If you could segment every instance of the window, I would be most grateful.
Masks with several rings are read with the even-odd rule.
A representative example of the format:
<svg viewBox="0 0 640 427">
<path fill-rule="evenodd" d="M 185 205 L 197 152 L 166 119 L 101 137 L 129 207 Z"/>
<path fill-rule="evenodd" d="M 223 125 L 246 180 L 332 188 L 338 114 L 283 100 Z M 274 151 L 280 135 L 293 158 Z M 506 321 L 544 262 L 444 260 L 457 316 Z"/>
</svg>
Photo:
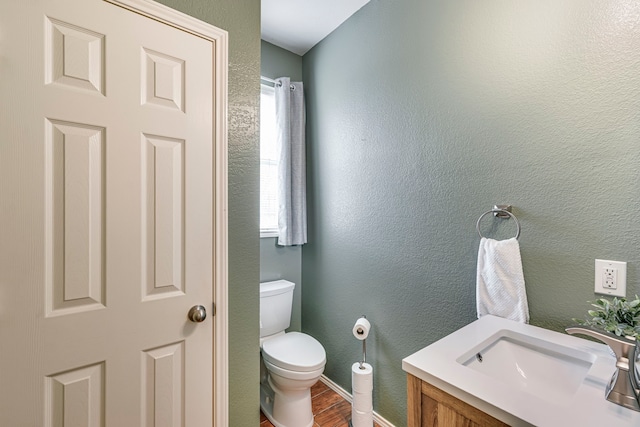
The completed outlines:
<svg viewBox="0 0 640 427">
<path fill-rule="evenodd" d="M 275 91 L 273 87 L 262 84 L 261 89 L 260 116 L 260 229 L 261 237 L 276 237 L 278 233 L 278 212 L 277 189 L 278 159 L 276 140 L 275 97 Z"/>
</svg>

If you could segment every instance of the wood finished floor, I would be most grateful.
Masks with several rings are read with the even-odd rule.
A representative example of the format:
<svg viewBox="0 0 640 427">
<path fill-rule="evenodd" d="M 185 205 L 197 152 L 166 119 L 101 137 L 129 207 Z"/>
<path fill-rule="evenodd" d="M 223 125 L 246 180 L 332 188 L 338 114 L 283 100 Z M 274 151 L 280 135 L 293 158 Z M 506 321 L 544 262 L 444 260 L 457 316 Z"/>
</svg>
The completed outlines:
<svg viewBox="0 0 640 427">
<path fill-rule="evenodd" d="M 312 401 L 312 411 L 314 415 L 314 427 L 348 427 L 351 416 L 351 404 L 322 382 L 318 381 L 311 389 Z M 272 424 L 261 411 L 260 423 L 260 427 L 274 427 Z M 373 427 L 380 427 L 376 422 Z"/>
</svg>

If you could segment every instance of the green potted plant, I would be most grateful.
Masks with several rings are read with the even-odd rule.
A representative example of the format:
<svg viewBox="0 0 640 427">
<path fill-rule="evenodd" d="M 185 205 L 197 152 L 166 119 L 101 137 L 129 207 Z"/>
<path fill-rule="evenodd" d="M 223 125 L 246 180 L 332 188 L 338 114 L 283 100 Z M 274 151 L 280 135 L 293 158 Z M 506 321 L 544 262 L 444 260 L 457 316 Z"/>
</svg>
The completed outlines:
<svg viewBox="0 0 640 427">
<path fill-rule="evenodd" d="M 605 298 L 600 298 L 590 304 L 597 309 L 588 310 L 588 314 L 592 317 L 584 320 L 578 319 L 572 319 L 580 324 L 595 327 L 615 334 L 618 336 L 624 336 L 633 339 L 640 337 L 640 300 L 636 294 L 634 300 L 629 301 L 625 298 L 620 298 L 614 297 L 612 301 Z"/>
</svg>

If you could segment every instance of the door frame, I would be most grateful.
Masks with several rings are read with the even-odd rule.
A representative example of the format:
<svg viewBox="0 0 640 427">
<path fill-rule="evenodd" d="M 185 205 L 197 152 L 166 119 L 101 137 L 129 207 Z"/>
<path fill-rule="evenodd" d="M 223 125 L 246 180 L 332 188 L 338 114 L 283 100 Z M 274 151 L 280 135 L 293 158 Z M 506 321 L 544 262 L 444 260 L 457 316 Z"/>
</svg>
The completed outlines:
<svg viewBox="0 0 640 427">
<path fill-rule="evenodd" d="M 227 122 L 228 100 L 228 32 L 188 15 L 151 0 L 103 0 L 115 5 L 211 41 L 214 47 L 213 82 L 213 112 L 212 123 L 214 127 L 213 138 L 214 167 L 213 184 L 214 197 L 213 224 L 213 287 L 213 359 L 213 426 L 229 426 L 228 369 L 229 360 L 228 355 L 228 195 Z"/>
</svg>

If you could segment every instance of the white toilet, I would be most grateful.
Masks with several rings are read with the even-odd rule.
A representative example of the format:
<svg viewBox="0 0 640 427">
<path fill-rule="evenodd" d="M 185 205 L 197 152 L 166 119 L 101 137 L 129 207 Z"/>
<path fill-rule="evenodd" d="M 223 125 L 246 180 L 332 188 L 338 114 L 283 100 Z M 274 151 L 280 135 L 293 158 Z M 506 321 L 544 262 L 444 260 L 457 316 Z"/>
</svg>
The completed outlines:
<svg viewBox="0 0 640 427">
<path fill-rule="evenodd" d="M 311 336 L 298 332 L 285 333 L 285 329 L 290 326 L 294 284 L 285 280 L 260 283 L 260 345 L 261 349 L 260 396 L 260 405 L 263 412 L 275 427 L 313 427 L 313 421 L 310 388 L 318 381 L 323 372 L 326 361 L 326 354 L 322 345 Z"/>
</svg>

